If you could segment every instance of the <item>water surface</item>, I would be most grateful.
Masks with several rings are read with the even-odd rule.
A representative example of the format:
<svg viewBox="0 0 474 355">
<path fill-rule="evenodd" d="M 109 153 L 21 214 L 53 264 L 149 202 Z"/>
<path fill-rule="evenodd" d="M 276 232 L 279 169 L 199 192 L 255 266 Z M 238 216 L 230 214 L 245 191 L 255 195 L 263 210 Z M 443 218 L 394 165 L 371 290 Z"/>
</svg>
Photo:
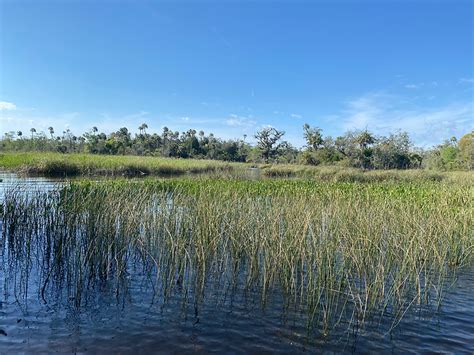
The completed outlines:
<svg viewBox="0 0 474 355">
<path fill-rule="evenodd" d="M 474 353 L 474 266 L 459 270 L 452 278 L 453 285 L 449 288 L 440 307 L 414 308 L 408 312 L 395 329 L 391 330 L 392 323 L 388 320 L 375 321 L 360 329 L 340 330 L 325 336 L 317 332 L 308 331 L 304 317 L 295 309 L 286 309 L 281 295 L 275 293 L 263 307 L 258 290 L 244 290 L 239 287 L 232 290 L 221 290 L 218 285 L 210 287 L 201 301 L 196 303 L 191 297 L 184 301 L 178 284 L 174 294 L 166 301 L 151 291 L 149 276 L 139 268 L 130 267 L 119 288 L 111 281 L 95 286 L 89 291 L 86 301 L 78 307 L 65 289 L 60 287 L 49 289 L 45 299 L 41 293 L 44 275 L 32 264 L 22 269 L 15 269 L 13 264 L 26 265 L 11 258 L 3 246 L 0 251 L 0 331 L 0 353 L 56 351 L 67 352 L 148 352 L 165 351 L 181 352 L 333 352 L 383 352 L 406 353 L 437 352 Z M 37 178 L 22 179 L 12 174 L 1 174 L 0 201 L 5 189 L 20 189 L 25 192 L 54 189 L 60 182 L 56 180 Z"/>
</svg>

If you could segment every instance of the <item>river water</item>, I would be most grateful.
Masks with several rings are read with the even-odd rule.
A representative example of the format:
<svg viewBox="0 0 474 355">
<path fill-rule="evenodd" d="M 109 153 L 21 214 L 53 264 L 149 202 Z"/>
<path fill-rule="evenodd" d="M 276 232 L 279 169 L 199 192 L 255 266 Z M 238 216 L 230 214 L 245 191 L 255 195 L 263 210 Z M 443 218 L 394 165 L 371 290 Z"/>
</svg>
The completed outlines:
<svg viewBox="0 0 474 355">
<path fill-rule="evenodd" d="M 130 271 L 120 295 L 114 293 L 112 285 L 105 284 L 93 291 L 86 304 L 79 308 L 59 290 L 57 297 L 50 297 L 47 303 L 40 296 L 41 285 L 33 270 L 23 282 L 16 282 L 24 277 L 21 273 L 12 275 L 11 262 L 2 248 L 0 255 L 0 353 L 35 352 L 86 352 L 99 353 L 108 352 L 121 353 L 134 352 L 237 352 L 311 352 L 376 353 L 382 352 L 403 353 L 437 352 L 474 353 L 474 267 L 470 266 L 458 271 L 439 309 L 427 309 L 408 312 L 396 328 L 390 331 L 390 324 L 380 323 L 369 325 L 357 331 L 336 332 L 325 336 L 308 331 L 304 320 L 297 310 L 284 310 L 283 300 L 278 295 L 273 296 L 264 308 L 260 303 L 258 292 L 235 290 L 225 297 L 209 292 L 199 305 L 183 302 L 179 294 L 164 302 L 155 298 L 151 292 L 144 274 L 136 270 Z M 0 174 L 0 202 L 5 189 L 15 188 L 27 193 L 38 190 L 45 191 L 57 187 L 60 181 L 41 178 L 22 179 L 12 174 Z M 29 286 L 19 288 L 19 284 Z"/>
</svg>

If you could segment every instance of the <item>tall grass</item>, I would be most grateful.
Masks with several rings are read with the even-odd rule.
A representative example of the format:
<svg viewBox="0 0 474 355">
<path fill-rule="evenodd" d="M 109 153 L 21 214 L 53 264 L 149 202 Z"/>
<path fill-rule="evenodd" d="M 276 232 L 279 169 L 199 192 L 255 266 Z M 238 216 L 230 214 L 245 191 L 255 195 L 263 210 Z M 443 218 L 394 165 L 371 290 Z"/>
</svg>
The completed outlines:
<svg viewBox="0 0 474 355">
<path fill-rule="evenodd" d="M 283 295 L 286 304 L 301 311 L 310 329 L 326 334 L 338 327 L 350 327 L 387 316 L 395 325 L 413 306 L 436 305 L 442 300 L 448 275 L 458 267 L 471 263 L 474 255 L 474 191 L 473 187 L 434 183 L 317 183 L 305 180 L 282 180 L 248 181 L 238 180 L 180 179 L 176 180 L 89 182 L 74 182 L 55 192 L 27 195 L 13 191 L 8 192 L 4 204 L 2 244 L 16 264 L 36 259 L 42 282 L 39 293 L 47 303 L 49 290 L 60 282 L 79 307 L 93 284 L 103 280 L 113 283 L 117 293 L 132 264 L 140 264 L 153 281 L 150 290 L 165 299 L 179 291 L 196 304 L 203 302 L 207 291 L 227 292 L 238 287 L 259 292 L 263 307 L 275 293 Z"/>
<path fill-rule="evenodd" d="M 251 165 L 244 163 L 228 163 L 219 161 L 188 159 L 177 159 L 153 157 L 93 155 L 89 154 L 31 153 L 10 153 L 0 154 L 0 170 L 16 171 L 21 174 L 64 177 L 83 176 L 134 177 L 161 176 L 178 176 L 188 174 L 207 174 L 215 177 L 238 178 L 287 178 L 310 179 L 319 181 L 373 183 L 386 181 L 399 182 L 443 181 L 458 184 L 474 186 L 474 173 L 465 171 L 453 172 L 436 172 L 418 169 L 409 170 L 367 171 L 358 169 L 336 166 L 312 166 L 276 164 L 278 165 L 262 164 L 256 165 L 254 170 L 250 169 Z"/>
<path fill-rule="evenodd" d="M 263 167 L 262 175 L 266 177 L 296 178 L 313 179 L 322 181 L 345 182 L 375 183 L 384 181 L 401 182 L 443 181 L 457 184 L 474 185 L 474 172 L 465 171 L 447 172 L 418 169 L 404 170 L 363 170 L 354 168 L 334 166 L 322 166 L 286 165 L 268 165 Z"/>
<path fill-rule="evenodd" d="M 177 159 L 154 157 L 122 156 L 108 156 L 102 155 L 46 153 L 32 152 L 28 153 L 10 153 L 0 154 L 0 168 L 11 170 L 28 175 L 63 176 L 95 176 L 99 175 L 108 176 L 126 176 L 130 177 L 154 175 L 163 176 L 174 176 L 189 173 L 210 173 L 227 172 L 239 168 L 242 164 L 218 161 L 185 159 Z"/>
</svg>

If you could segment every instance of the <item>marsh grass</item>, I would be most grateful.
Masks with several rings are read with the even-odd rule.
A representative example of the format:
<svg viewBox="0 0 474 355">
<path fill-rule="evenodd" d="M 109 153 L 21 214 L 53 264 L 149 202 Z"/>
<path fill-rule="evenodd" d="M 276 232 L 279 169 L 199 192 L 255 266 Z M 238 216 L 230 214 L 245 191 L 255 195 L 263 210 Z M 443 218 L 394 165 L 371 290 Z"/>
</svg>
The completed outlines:
<svg viewBox="0 0 474 355">
<path fill-rule="evenodd" d="M 17 191 L 7 192 L 4 204 L 2 243 L 9 257 L 19 270 L 28 270 L 24 263 L 36 263 L 41 276 L 40 298 L 46 303 L 52 288 L 60 284 L 80 308 L 94 284 L 108 281 L 117 294 L 123 291 L 124 282 L 130 274 L 130 266 L 142 268 L 150 280 L 150 291 L 163 301 L 178 293 L 197 307 L 205 301 L 209 290 L 227 294 L 238 288 L 257 290 L 263 308 L 275 293 L 283 295 L 287 308 L 297 308 L 307 322 L 308 329 L 324 335 L 341 326 L 351 328 L 388 318 L 395 327 L 406 312 L 416 307 L 435 307 L 441 302 L 449 275 L 457 268 L 472 262 L 474 250 L 473 188 L 433 182 L 417 183 L 380 183 L 316 182 L 308 180 L 275 180 L 255 181 L 212 179 L 179 179 L 175 180 L 157 180 L 89 182 L 73 182 L 54 192 L 25 195 Z"/>
<path fill-rule="evenodd" d="M 6 170 L 14 171 L 26 175 L 36 175 L 61 177 L 84 176 L 134 177 L 147 176 L 177 176 L 189 173 L 194 174 L 227 172 L 241 168 L 243 164 L 218 161 L 187 159 L 177 159 L 154 157 L 122 156 L 108 156 L 102 155 L 46 153 L 32 152 L 28 153 L 10 153 L 0 154 L 0 167 Z"/>
<path fill-rule="evenodd" d="M 319 166 L 315 167 L 311 166 L 295 165 L 268 165 L 262 167 L 262 175 L 271 178 L 297 178 L 312 179 L 320 181 L 337 182 L 355 182 L 362 183 L 395 182 L 403 183 L 406 182 L 439 182 L 443 181 L 458 184 L 469 185 L 474 186 L 474 173 L 467 171 L 460 171 L 444 172 L 419 169 L 403 170 L 364 170 L 353 168 L 334 166 Z"/>
<path fill-rule="evenodd" d="M 256 164 L 234 163 L 211 160 L 183 159 L 176 159 L 156 157 L 121 156 L 108 156 L 102 155 L 46 153 L 32 152 L 28 153 L 8 153 L 0 154 L 0 170 L 12 171 L 25 175 L 32 175 L 62 177 L 84 176 L 89 177 L 95 176 L 116 177 L 173 177 L 193 174 L 235 179 L 264 178 L 292 178 L 318 181 L 323 182 L 343 182 L 366 183 L 391 182 L 407 183 L 414 182 L 446 182 L 461 185 L 474 186 L 474 173 L 469 171 L 441 172 L 417 169 L 409 170 L 374 170 L 370 171 L 338 166 L 320 166 Z"/>
</svg>

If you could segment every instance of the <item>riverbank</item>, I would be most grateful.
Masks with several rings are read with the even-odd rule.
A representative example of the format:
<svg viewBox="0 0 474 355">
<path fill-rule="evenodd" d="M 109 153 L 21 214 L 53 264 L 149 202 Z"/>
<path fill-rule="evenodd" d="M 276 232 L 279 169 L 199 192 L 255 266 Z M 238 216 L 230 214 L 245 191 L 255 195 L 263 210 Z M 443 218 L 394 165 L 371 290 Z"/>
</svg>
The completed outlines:
<svg viewBox="0 0 474 355">
<path fill-rule="evenodd" d="M 27 153 L 8 153 L 0 154 L 0 169 L 22 175 L 32 175 L 58 177 L 91 176 L 129 177 L 144 176 L 177 176 L 187 174 L 214 173 L 234 171 L 243 168 L 246 164 L 228 163 L 220 161 L 186 159 L 176 159 L 157 157 L 119 156 L 94 155 L 90 154 L 70 154 L 29 152 Z"/>
<path fill-rule="evenodd" d="M 205 174 L 216 177 L 253 178 L 257 177 L 268 178 L 301 178 L 332 182 L 355 182 L 364 183 L 388 181 L 407 182 L 440 181 L 465 185 L 474 185 L 474 172 L 464 171 L 444 172 L 419 169 L 403 170 L 364 170 L 339 166 L 312 166 L 292 164 L 258 164 L 227 162 L 212 160 L 186 159 L 178 159 L 158 157 L 122 156 L 114 156 L 83 154 L 69 154 L 29 152 L 27 153 L 6 153 L 0 154 L 0 170 L 12 172 L 25 176 L 65 177 L 91 177 L 96 176 L 115 177 L 180 176 L 188 174 Z"/>
</svg>

